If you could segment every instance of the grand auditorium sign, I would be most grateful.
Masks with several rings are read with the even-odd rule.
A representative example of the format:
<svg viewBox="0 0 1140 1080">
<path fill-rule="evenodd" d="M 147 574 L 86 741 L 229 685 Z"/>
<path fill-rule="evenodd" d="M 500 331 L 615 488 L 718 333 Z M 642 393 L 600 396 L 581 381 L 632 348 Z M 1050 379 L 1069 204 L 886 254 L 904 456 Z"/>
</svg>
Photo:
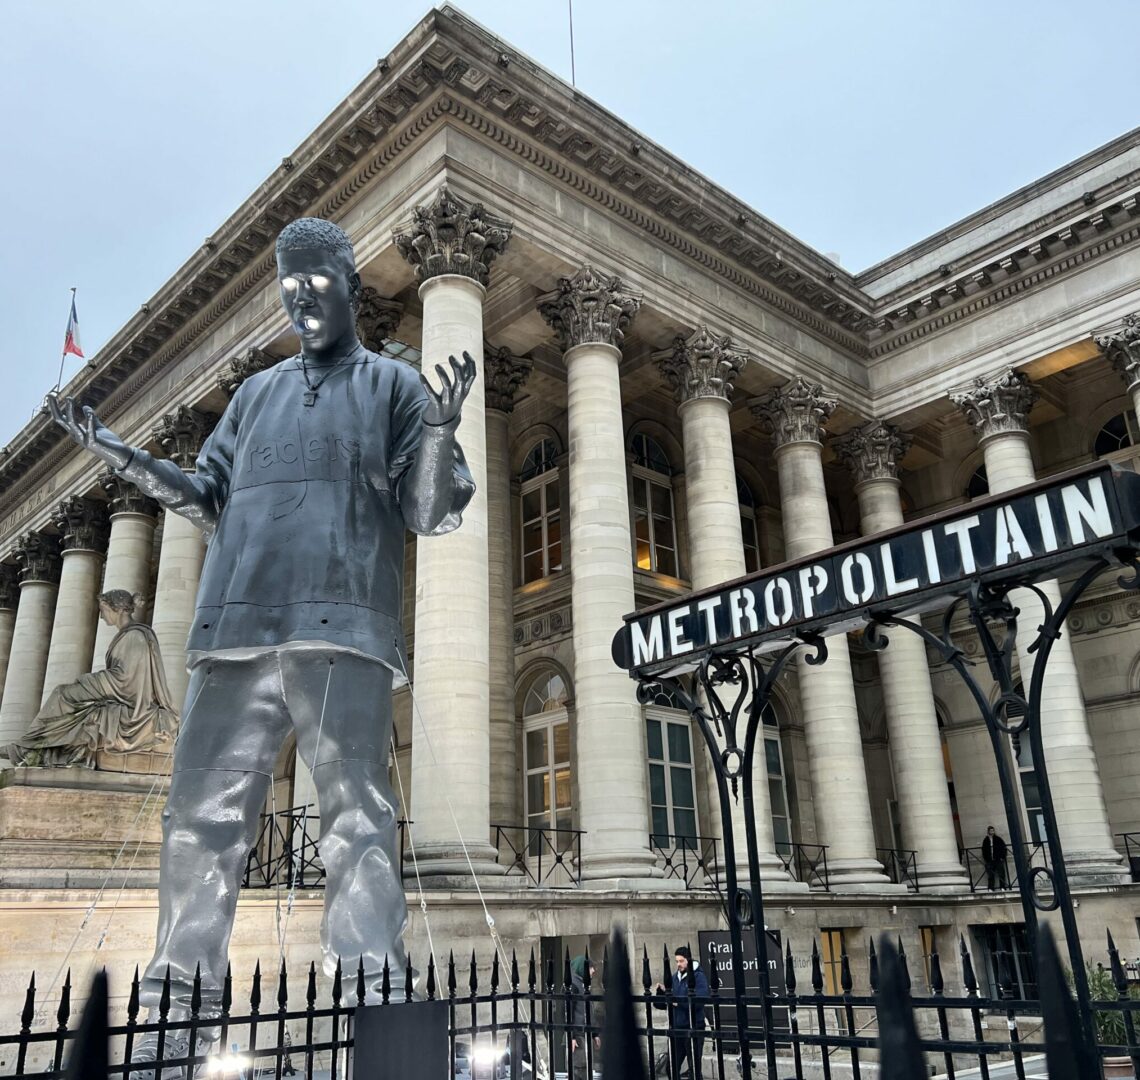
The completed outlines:
<svg viewBox="0 0 1140 1080">
<path fill-rule="evenodd" d="M 1060 565 L 1134 544 L 1140 537 L 1140 475 L 1105 464 L 1098 464 L 914 522 L 906 526 L 828 550 L 628 615 L 611 648 L 615 662 L 635 675 L 662 674 L 691 668 L 706 654 L 722 647 L 754 646 L 760 651 L 774 650 L 803 635 L 830 635 L 855 629 L 884 611 L 899 615 L 938 608 L 965 591 L 970 582 L 995 577 L 1030 582 L 1052 575 Z"/>
</svg>

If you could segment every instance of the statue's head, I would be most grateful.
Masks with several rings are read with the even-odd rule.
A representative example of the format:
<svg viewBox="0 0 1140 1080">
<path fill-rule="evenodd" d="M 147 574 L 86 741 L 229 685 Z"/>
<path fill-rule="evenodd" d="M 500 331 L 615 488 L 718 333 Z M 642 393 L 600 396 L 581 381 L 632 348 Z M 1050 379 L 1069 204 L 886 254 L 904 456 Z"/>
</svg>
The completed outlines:
<svg viewBox="0 0 1140 1080">
<path fill-rule="evenodd" d="M 108 613 L 114 615 L 125 614 L 129 616 L 134 614 L 137 603 L 137 597 L 125 589 L 112 589 L 98 595 L 98 601 L 101 614 Z"/>
<path fill-rule="evenodd" d="M 345 232 L 333 223 L 319 218 L 302 218 L 289 223 L 279 235 L 275 244 L 282 303 L 301 342 L 303 356 L 317 360 L 333 359 L 348 352 L 357 343 L 355 322 L 361 287 L 351 243 Z"/>
</svg>

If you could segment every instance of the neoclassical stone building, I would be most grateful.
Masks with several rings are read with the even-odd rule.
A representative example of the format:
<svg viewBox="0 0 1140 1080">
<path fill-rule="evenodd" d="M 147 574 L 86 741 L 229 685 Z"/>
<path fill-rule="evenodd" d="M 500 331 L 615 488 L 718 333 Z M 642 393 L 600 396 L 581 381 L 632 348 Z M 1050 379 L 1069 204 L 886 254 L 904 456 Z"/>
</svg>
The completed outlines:
<svg viewBox="0 0 1140 1080">
<path fill-rule="evenodd" d="M 475 873 L 503 940 L 549 951 L 599 945 L 616 918 L 651 952 L 719 925 L 719 827 L 703 753 L 686 714 L 665 696 L 645 707 L 610 657 L 610 640 L 628 611 L 1105 457 L 1131 469 L 1140 455 L 1140 129 L 856 276 L 817 253 L 450 8 L 430 13 L 142 308 L 68 387 L 125 437 L 192 469 L 197 451 L 241 380 L 297 350 L 278 300 L 272 240 L 297 215 L 328 216 L 352 235 L 367 288 L 359 328 L 367 345 L 425 369 L 468 349 L 481 368 L 459 434 L 479 489 L 458 533 L 407 542 L 405 617 L 415 694 L 400 692 L 393 772 L 403 803 L 413 951 L 427 948 L 422 894 L 436 947 L 490 949 Z M 983 956 L 1019 944 L 1015 893 L 988 889 L 978 850 L 988 824 L 1006 829 L 992 747 L 969 694 L 915 639 L 873 655 L 856 636 L 834 638 L 826 665 L 787 674 L 766 730 L 767 781 L 756 790 L 769 918 L 802 952 L 817 934 L 830 961 L 846 946 L 859 967 L 867 935 L 894 927 L 918 956 L 936 944 L 948 959 L 959 933 Z M 101 471 L 41 415 L 0 452 L 0 746 L 20 737 L 51 688 L 101 664 L 109 627 L 96 630 L 95 593 L 116 586 L 145 595 L 174 697 L 185 691 L 184 649 L 204 547 L 198 531 Z M 28 968 L 132 963 L 148 954 L 155 916 L 153 881 L 165 759 L 138 772 L 8 769 L 0 782 L 0 910 L 14 946 L 0 955 L 0 1006 L 19 1002 Z M 1129 853 L 1140 854 L 1140 599 L 1108 576 L 1074 612 L 1049 674 L 1044 736 L 1064 840 L 1089 934 L 1111 927 L 1126 956 L 1140 955 Z M 320 891 L 285 886 L 246 892 L 233 942 L 236 967 L 278 949 L 278 906 L 289 902 L 287 953 L 304 961 L 315 955 Z M 312 802 L 307 775 L 285 748 L 267 815 Z M 1034 761 L 1011 745 L 1027 835 L 1042 839 Z"/>
</svg>

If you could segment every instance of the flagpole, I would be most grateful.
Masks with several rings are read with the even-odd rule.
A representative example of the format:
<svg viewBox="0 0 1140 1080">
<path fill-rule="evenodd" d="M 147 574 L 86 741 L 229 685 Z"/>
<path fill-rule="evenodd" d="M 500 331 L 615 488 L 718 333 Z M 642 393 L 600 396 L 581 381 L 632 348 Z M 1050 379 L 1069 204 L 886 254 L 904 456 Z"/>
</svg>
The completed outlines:
<svg viewBox="0 0 1140 1080">
<path fill-rule="evenodd" d="M 54 390 L 58 392 L 61 387 L 63 373 L 67 354 L 68 356 L 66 339 L 65 339 L 59 372 Z M 74 308 L 75 296 L 77 289 L 76 287 L 71 287 L 72 296 L 71 300 L 72 308 Z"/>
</svg>

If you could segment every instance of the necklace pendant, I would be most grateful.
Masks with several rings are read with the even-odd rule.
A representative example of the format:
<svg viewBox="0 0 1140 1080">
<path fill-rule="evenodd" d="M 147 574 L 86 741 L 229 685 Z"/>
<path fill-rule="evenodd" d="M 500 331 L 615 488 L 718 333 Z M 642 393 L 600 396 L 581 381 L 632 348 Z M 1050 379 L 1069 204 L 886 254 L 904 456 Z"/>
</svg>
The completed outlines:
<svg viewBox="0 0 1140 1080">
<path fill-rule="evenodd" d="M 304 391 L 303 400 L 303 405 L 310 407 L 314 406 L 318 396 L 317 390 L 312 389 Z"/>
</svg>

